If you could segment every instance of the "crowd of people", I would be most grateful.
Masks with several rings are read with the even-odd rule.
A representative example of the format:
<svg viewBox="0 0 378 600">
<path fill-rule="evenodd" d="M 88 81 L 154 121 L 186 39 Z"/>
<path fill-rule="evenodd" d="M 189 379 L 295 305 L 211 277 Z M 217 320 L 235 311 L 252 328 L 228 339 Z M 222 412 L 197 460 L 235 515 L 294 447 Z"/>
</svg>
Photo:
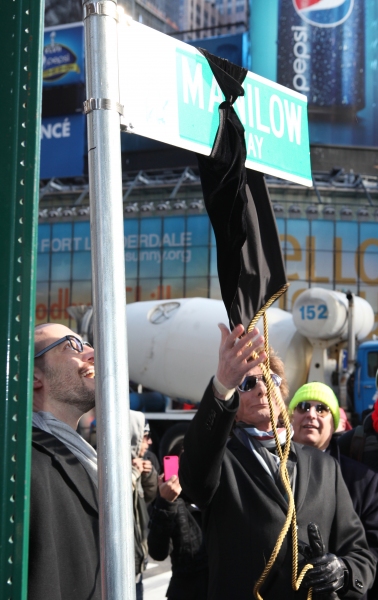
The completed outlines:
<svg viewBox="0 0 378 600">
<path fill-rule="evenodd" d="M 332 389 L 323 383 L 309 382 L 290 395 L 283 362 L 271 350 L 268 363 L 261 334 L 256 330 L 246 333 L 240 324 L 231 332 L 222 324 L 218 369 L 211 379 L 183 442 L 176 445 L 170 452 L 180 458 L 179 474 L 165 479 L 161 466 L 149 448 L 151 434 L 143 413 L 131 410 L 130 419 L 136 599 L 143 599 L 143 575 L 149 555 L 157 561 L 171 558 L 172 576 L 166 595 L 169 600 L 293 599 L 306 600 L 311 589 L 312 599 L 355 598 L 378 599 L 376 568 L 378 552 L 378 405 L 359 427 L 352 429 Z M 97 452 L 78 432 L 79 419 L 95 407 L 94 349 L 64 325 L 46 324 L 35 327 L 35 351 L 28 600 L 101 600 L 101 585 L 98 508 Z"/>
</svg>

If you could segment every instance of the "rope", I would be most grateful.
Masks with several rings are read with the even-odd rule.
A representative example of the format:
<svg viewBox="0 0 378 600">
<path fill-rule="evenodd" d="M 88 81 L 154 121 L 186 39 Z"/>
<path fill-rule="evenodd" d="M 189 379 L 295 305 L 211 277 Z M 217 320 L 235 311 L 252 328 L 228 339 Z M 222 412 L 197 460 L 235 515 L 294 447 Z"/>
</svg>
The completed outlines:
<svg viewBox="0 0 378 600">
<path fill-rule="evenodd" d="M 282 295 L 286 292 L 290 284 L 286 282 L 279 291 L 274 294 L 256 314 L 252 320 L 251 321 L 247 329 L 248 334 L 255 327 L 257 323 L 260 318 L 273 303 Z"/>
<path fill-rule="evenodd" d="M 279 535 L 270 557 L 261 575 L 255 585 L 253 591 L 254 595 L 257 600 L 264 600 L 260 594 L 260 590 L 273 566 L 287 534 L 291 526 L 292 534 L 292 556 L 293 560 L 292 579 L 292 588 L 296 591 L 298 591 L 305 575 L 314 566 L 310 564 L 305 565 L 298 577 L 298 545 L 296 513 L 293 493 L 291 488 L 289 475 L 287 468 L 287 462 L 290 450 L 290 420 L 284 403 L 281 396 L 277 392 L 276 387 L 271 378 L 270 373 L 269 343 L 268 330 L 268 323 L 266 311 L 276 299 L 286 292 L 289 284 L 285 284 L 277 293 L 273 295 L 263 307 L 258 312 L 250 323 L 247 330 L 249 332 L 254 328 L 258 320 L 263 316 L 264 336 L 264 348 L 267 358 L 265 362 L 260 365 L 267 385 L 267 396 L 273 433 L 276 445 L 277 453 L 280 458 L 280 464 L 279 473 L 288 498 L 288 510 L 284 525 Z M 273 394 L 280 410 L 283 419 L 286 432 L 286 438 L 283 452 L 279 442 L 272 398 Z M 307 596 L 307 600 L 312 600 L 312 588 L 310 588 Z M 253 352 L 252 357 L 257 360 L 258 354 Z"/>
</svg>

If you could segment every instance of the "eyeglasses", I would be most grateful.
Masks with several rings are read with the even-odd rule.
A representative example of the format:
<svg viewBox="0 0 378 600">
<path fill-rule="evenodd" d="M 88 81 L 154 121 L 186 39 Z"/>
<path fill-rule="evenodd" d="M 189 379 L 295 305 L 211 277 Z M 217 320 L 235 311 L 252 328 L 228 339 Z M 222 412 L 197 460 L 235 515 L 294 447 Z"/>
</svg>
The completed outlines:
<svg viewBox="0 0 378 600">
<path fill-rule="evenodd" d="M 34 356 L 35 359 L 41 356 L 50 350 L 58 345 L 62 344 L 63 342 L 68 341 L 72 349 L 81 354 L 84 350 L 84 346 L 88 346 L 90 348 L 94 348 L 91 344 L 76 337 L 72 335 L 67 335 L 62 338 L 51 344 L 39 352 Z"/>
<path fill-rule="evenodd" d="M 263 381 L 266 386 L 268 384 L 264 375 L 258 376 L 252 375 L 246 377 L 242 383 L 238 386 L 238 390 L 242 392 L 247 392 L 255 388 L 256 385 L 259 380 Z M 273 382 L 275 386 L 279 387 L 282 382 L 282 378 L 276 374 L 272 373 L 270 375 Z"/>
<path fill-rule="evenodd" d="M 314 405 L 309 402 L 299 402 L 295 408 L 300 414 L 305 414 L 305 413 L 310 411 L 310 409 L 314 406 L 315 409 L 317 414 L 321 416 L 324 416 L 330 412 L 330 408 L 327 406 L 321 403 Z"/>
</svg>

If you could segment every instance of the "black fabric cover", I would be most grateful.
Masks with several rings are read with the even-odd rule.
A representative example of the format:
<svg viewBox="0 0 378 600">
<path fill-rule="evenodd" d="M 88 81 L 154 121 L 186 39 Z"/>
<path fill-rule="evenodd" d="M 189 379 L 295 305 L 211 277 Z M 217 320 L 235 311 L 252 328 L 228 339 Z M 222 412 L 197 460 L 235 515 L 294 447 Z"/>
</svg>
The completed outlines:
<svg viewBox="0 0 378 600">
<path fill-rule="evenodd" d="M 228 314 L 231 329 L 241 322 L 246 329 L 256 312 L 287 282 L 281 249 L 274 215 L 264 177 L 262 173 L 245 168 L 246 152 L 244 129 L 232 105 L 238 96 L 245 95 L 242 86 L 247 70 L 215 56 L 202 49 L 198 49 L 206 58 L 226 99 L 219 107 L 219 127 L 210 156 L 197 155 L 204 199 L 207 211 L 213 227 L 216 240 L 218 272 L 222 297 Z"/>
</svg>

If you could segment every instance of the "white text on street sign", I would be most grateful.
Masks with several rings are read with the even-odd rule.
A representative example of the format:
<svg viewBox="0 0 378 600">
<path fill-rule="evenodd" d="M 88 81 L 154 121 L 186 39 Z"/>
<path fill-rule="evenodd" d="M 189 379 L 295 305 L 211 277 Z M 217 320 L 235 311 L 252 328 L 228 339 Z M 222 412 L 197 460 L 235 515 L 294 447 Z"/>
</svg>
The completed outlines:
<svg viewBox="0 0 378 600">
<path fill-rule="evenodd" d="M 121 19 L 119 30 L 120 94 L 125 115 L 122 121 L 131 132 L 206 155 L 210 155 L 219 123 L 218 105 L 225 99 L 205 57 L 195 48 L 132 20 Z M 247 152 L 246 166 L 285 179 L 308 186 L 312 186 L 307 115 L 307 100 L 305 96 L 250 72 L 248 72 L 243 84 L 245 95 L 237 100 L 234 107 L 244 127 Z"/>
</svg>

